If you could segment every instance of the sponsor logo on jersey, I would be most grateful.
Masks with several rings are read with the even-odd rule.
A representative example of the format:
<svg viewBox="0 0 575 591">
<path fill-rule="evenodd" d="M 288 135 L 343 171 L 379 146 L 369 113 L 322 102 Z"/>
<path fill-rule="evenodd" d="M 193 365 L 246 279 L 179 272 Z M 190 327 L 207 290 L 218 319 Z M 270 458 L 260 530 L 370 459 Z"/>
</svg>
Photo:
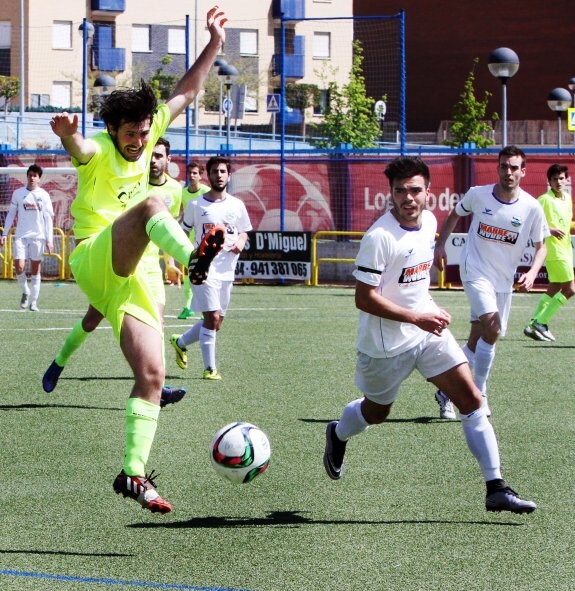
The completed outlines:
<svg viewBox="0 0 575 591">
<path fill-rule="evenodd" d="M 42 204 L 38 202 L 32 202 L 34 203 L 24 201 L 22 205 L 24 210 L 27 211 L 42 210 Z"/>
<path fill-rule="evenodd" d="M 399 284 L 411 284 L 419 281 L 426 280 L 429 276 L 429 274 L 433 261 L 426 261 L 413 266 L 404 268 L 401 273 L 399 280 Z"/>
<path fill-rule="evenodd" d="M 493 215 L 492 211 L 491 209 L 486 207 L 483 211 L 482 214 L 485 215 Z"/>
<path fill-rule="evenodd" d="M 479 237 L 484 239 L 507 244 L 516 244 L 519 234 L 516 232 L 506 229 L 493 226 L 480 222 L 478 229 L 478 233 Z"/>
</svg>

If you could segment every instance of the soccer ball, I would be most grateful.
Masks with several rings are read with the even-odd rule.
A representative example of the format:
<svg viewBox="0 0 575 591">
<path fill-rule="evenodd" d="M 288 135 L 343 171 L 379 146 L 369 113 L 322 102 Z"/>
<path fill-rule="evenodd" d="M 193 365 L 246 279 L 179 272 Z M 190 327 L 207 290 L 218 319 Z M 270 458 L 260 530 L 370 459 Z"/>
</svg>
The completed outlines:
<svg viewBox="0 0 575 591">
<path fill-rule="evenodd" d="M 271 450 L 269 441 L 265 433 L 253 424 L 242 422 L 235 422 L 225 426 L 215 434 L 211 444 L 210 453 L 211 462 L 215 470 L 219 475 L 233 483 L 250 483 L 269 466 Z"/>
</svg>

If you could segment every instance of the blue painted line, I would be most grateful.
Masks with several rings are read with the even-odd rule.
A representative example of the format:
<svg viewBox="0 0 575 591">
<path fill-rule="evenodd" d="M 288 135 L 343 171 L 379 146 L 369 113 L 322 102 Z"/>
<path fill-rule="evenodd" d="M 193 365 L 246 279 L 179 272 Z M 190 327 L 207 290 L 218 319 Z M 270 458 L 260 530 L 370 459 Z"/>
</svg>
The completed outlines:
<svg viewBox="0 0 575 591">
<path fill-rule="evenodd" d="M 186 591 L 249 591 L 247 590 L 218 587 L 200 587 L 196 586 L 147 582 L 97 578 L 47 574 L 48 573 L 39 573 L 0 569 L 0 575 L 45 579 L 69 582 L 95 584 L 121 585 L 128 586 L 136 586 L 144 588 L 169 589 L 174 589 Z"/>
</svg>

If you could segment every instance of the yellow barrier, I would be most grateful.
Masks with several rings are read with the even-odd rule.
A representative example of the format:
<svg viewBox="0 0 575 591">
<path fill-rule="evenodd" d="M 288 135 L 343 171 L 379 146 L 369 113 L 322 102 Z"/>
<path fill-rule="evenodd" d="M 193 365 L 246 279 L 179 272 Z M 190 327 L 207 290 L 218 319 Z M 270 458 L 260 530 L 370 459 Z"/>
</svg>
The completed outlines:
<svg viewBox="0 0 575 591">
<path fill-rule="evenodd" d="M 311 255 L 312 271 L 312 276 L 311 285 L 318 286 L 319 268 L 320 263 L 354 263 L 356 259 L 326 257 L 318 258 L 317 255 L 317 241 L 321 239 L 324 240 L 334 240 L 339 237 L 360 238 L 366 233 L 364 232 L 352 231 L 319 231 L 314 234 L 312 238 L 312 251 Z"/>
<path fill-rule="evenodd" d="M 7 241 L 5 247 L 2 264 L 3 278 L 14 279 L 13 255 L 12 252 L 13 238 L 15 230 L 13 226 L 9 232 Z M 58 279 L 65 279 L 65 268 L 67 260 L 66 253 L 66 238 L 63 231 L 59 228 L 54 228 L 53 230 L 54 234 L 59 235 L 61 240 L 61 253 L 54 252 L 50 254 L 46 252 L 42 256 L 48 256 L 55 257 L 58 261 L 59 274 Z"/>
</svg>

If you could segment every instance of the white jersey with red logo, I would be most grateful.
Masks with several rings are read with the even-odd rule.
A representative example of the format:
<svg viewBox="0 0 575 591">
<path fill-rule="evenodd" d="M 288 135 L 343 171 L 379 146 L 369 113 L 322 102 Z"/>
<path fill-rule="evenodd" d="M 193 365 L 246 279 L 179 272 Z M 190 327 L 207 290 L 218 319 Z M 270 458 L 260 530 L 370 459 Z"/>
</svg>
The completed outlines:
<svg viewBox="0 0 575 591">
<path fill-rule="evenodd" d="M 234 254 L 230 250 L 238 239 L 240 233 L 252 231 L 252 226 L 244 202 L 228 193 L 223 199 L 213 201 L 208 198 L 211 194 L 207 193 L 188 203 L 185 210 L 182 225 L 183 229 L 188 232 L 193 228 L 195 229 L 195 242 L 198 247 L 204 235 L 212 228 L 217 225 L 222 224 L 226 226 L 226 234 L 223 248 L 214 259 L 209 268 L 209 277 L 226 281 L 233 281 L 235 276 L 235 267 L 240 254 Z"/>
<path fill-rule="evenodd" d="M 473 215 L 467 238 L 463 248 L 460 263 L 460 276 L 463 281 L 471 281 L 484 278 L 490 281 L 497 293 L 508 293 L 512 291 L 516 268 L 520 264 L 522 255 L 529 241 L 542 242 L 550 234 L 543 209 L 536 199 L 520 188 L 518 199 L 510 203 L 501 201 L 495 197 L 494 190 L 495 185 L 486 185 L 471 188 L 456 206 L 455 212 L 460 216 Z M 525 261 L 525 266 L 530 266 L 531 261 Z"/>
<path fill-rule="evenodd" d="M 424 313 L 438 308 L 429 294 L 430 278 L 437 226 L 436 218 L 431 212 L 423 210 L 420 229 L 403 228 L 390 211 L 381 216 L 369 229 L 362 239 L 355 263 L 356 269 L 353 274 L 358 281 L 376 287 L 379 294 L 397 305 Z M 360 310 L 358 341 L 358 350 L 372 357 L 379 358 L 387 358 L 396 356 L 412 348 L 422 341 L 428 333 L 413 324 L 384 319 Z"/>
<path fill-rule="evenodd" d="M 18 218 L 15 234 L 15 239 L 41 239 L 49 242 L 53 242 L 53 207 L 48 193 L 43 188 L 38 188 L 30 190 L 23 186 L 13 192 L 5 223 L 4 235 L 7 236 L 17 214 Z"/>
</svg>

